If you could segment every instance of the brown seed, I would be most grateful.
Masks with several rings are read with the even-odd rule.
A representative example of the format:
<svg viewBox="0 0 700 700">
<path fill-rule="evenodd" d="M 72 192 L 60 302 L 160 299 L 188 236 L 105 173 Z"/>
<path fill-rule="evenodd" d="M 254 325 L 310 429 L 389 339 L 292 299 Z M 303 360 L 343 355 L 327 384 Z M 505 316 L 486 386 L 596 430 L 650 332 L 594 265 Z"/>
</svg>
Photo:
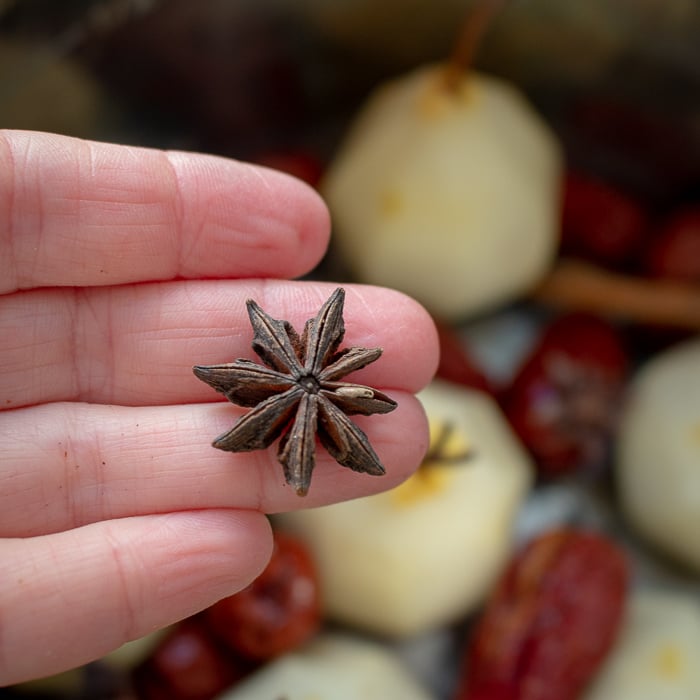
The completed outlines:
<svg viewBox="0 0 700 700">
<path fill-rule="evenodd" d="M 324 447 L 342 465 L 359 472 L 381 476 L 385 471 L 363 431 L 348 419 L 347 415 L 391 412 L 397 404 L 383 393 L 366 386 L 337 381 L 342 377 L 375 361 L 382 353 L 381 348 L 367 349 L 355 347 L 337 351 L 345 332 L 343 317 L 344 290 L 338 287 L 324 304 L 315 318 L 308 320 L 301 337 L 288 322 L 274 319 L 267 314 L 252 300 L 247 301 L 248 312 L 254 332 L 252 346 L 266 367 L 245 359 L 238 359 L 231 363 L 193 368 L 195 375 L 221 393 L 231 402 L 252 409 L 227 432 L 217 438 L 212 444 L 219 449 L 236 452 L 264 449 L 282 435 L 277 457 L 283 466 L 286 480 L 300 496 L 307 493 L 315 463 L 315 436 L 317 432 Z"/>
</svg>

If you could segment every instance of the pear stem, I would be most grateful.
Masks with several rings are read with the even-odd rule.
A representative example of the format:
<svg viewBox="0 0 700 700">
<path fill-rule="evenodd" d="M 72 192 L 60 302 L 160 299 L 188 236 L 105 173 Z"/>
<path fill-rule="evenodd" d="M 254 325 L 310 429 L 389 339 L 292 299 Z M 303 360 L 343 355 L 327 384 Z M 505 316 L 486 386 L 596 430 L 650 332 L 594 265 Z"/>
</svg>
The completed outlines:
<svg viewBox="0 0 700 700">
<path fill-rule="evenodd" d="M 468 12 L 452 51 L 445 70 L 445 83 L 448 90 L 456 91 L 463 77 L 472 67 L 476 55 L 483 39 L 494 18 L 506 3 L 507 0 L 476 0 L 474 5 Z"/>
</svg>

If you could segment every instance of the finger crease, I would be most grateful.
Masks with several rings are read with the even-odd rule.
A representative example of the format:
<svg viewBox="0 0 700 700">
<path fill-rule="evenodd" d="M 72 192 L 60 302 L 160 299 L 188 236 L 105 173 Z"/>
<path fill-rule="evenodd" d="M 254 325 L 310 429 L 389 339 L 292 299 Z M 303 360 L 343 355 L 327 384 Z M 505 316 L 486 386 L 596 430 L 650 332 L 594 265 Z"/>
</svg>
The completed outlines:
<svg viewBox="0 0 700 700">
<path fill-rule="evenodd" d="M 0 141 L 9 163 L 6 172 L 11 175 L 5 179 L 7 188 L 5 208 L 7 214 L 6 223 L 3 227 L 6 253 L 3 274 L 4 282 L 0 288 L 2 293 L 16 291 L 18 284 L 17 272 L 18 268 L 15 242 L 16 228 L 14 220 L 17 170 L 14 155 L 8 139 L 4 132 L 0 129 Z"/>
<path fill-rule="evenodd" d="M 173 277 L 180 276 L 186 276 L 186 263 L 196 243 L 197 236 L 192 236 L 191 240 L 185 235 L 184 230 L 185 226 L 184 221 L 184 199 L 180 179 L 178 175 L 178 171 L 166 153 L 164 159 L 166 166 L 171 173 L 172 183 L 172 196 L 169 198 L 172 203 L 172 227 L 175 237 L 175 247 L 177 254 L 175 257 L 175 268 L 173 271 Z"/>
<path fill-rule="evenodd" d="M 115 571 L 115 575 L 113 579 L 116 583 L 115 610 L 119 610 L 119 615 L 115 616 L 121 623 L 121 640 L 126 641 L 134 639 L 139 628 L 137 622 L 137 608 L 130 594 L 131 587 L 128 580 L 135 581 L 134 577 L 127 576 L 125 560 L 124 543 L 114 536 L 109 528 L 105 528 L 105 539 L 111 553 L 111 557 Z"/>
</svg>

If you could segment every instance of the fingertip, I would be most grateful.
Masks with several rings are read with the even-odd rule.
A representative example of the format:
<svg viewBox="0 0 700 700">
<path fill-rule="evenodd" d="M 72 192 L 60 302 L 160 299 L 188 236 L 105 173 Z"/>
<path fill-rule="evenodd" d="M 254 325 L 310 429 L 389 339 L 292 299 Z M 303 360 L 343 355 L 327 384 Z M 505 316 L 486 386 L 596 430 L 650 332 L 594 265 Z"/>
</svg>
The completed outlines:
<svg viewBox="0 0 700 700">
<path fill-rule="evenodd" d="M 250 168 L 269 180 L 272 187 L 280 192 L 279 201 L 279 206 L 287 210 L 288 214 L 295 216 L 295 227 L 299 240 L 299 245 L 316 254 L 312 262 L 304 272 L 308 272 L 320 262 L 328 247 L 331 234 L 331 217 L 329 209 L 325 201 L 317 190 L 306 182 L 291 174 L 265 166 L 256 164 L 247 164 Z"/>
<path fill-rule="evenodd" d="M 163 564 L 166 569 L 162 576 L 165 585 L 172 586 L 172 595 L 182 597 L 184 602 L 196 600 L 197 593 L 205 586 L 208 602 L 204 605 L 197 603 L 194 612 L 223 597 L 233 594 L 253 581 L 262 571 L 270 559 L 273 543 L 271 526 L 267 518 L 260 512 L 253 510 L 215 509 L 168 514 L 168 526 L 172 529 L 167 538 L 177 550 Z M 167 572 L 168 565 L 176 570 Z"/>
<path fill-rule="evenodd" d="M 375 335 L 377 344 L 383 347 L 381 362 L 388 378 L 384 387 L 417 392 L 424 388 L 434 377 L 438 367 L 440 350 L 437 330 L 431 315 L 418 301 L 398 290 L 365 285 L 349 285 L 347 309 L 352 318 L 353 328 L 359 335 L 371 338 Z"/>
<path fill-rule="evenodd" d="M 243 277 L 299 277 L 314 268 L 326 252 L 330 235 L 330 215 L 324 201 L 314 189 L 295 177 L 266 167 L 210 155 L 168 151 L 167 158 L 174 171 L 178 190 L 182 194 L 181 228 L 186 232 L 199 231 L 206 225 L 205 245 L 190 245 L 180 267 L 181 276 L 192 278 L 204 275 Z"/>
<path fill-rule="evenodd" d="M 397 409 L 388 416 L 389 420 L 377 424 L 372 428 L 377 449 L 382 456 L 386 470 L 386 477 L 379 490 L 387 490 L 396 486 L 412 475 L 421 464 L 429 445 L 429 429 L 427 417 L 421 402 L 415 395 L 405 393 L 397 397 Z"/>
<path fill-rule="evenodd" d="M 5 540 L 0 546 L 0 558 L 13 574 L 10 580 L 0 578 L 0 599 L 3 604 L 3 626 L 0 638 L 0 685 L 20 682 L 56 673 L 94 660 L 131 640 L 189 616 L 248 585 L 265 567 L 272 552 L 272 531 L 266 516 L 254 511 L 221 509 L 169 513 L 99 522 L 69 531 L 41 537 Z M 33 653 L 39 647 L 41 655 Z"/>
<path fill-rule="evenodd" d="M 80 140 L 59 135 L 0 130 L 0 220 L 12 223 L 0 234 L 0 289 L 2 293 L 47 286 L 102 286 L 186 278 L 298 277 L 312 269 L 325 253 L 330 231 L 330 217 L 324 201 L 313 189 L 290 175 L 222 157 L 196 153 L 168 152 Z"/>
</svg>

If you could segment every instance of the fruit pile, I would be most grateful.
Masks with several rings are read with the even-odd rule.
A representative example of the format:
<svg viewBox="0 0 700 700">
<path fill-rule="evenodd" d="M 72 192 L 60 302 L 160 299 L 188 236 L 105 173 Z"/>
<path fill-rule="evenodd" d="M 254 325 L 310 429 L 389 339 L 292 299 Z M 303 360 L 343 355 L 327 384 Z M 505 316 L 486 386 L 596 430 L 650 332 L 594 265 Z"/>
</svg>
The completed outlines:
<svg viewBox="0 0 700 700">
<path fill-rule="evenodd" d="M 696 600 L 700 567 L 700 236 L 700 204 L 690 196 L 673 209 L 655 209 L 614 183 L 567 167 L 560 142 L 518 91 L 502 81 L 470 72 L 455 84 L 435 64 L 380 87 L 368 101 L 326 168 L 304 152 L 261 153 L 260 162 L 291 171 L 318 186 L 333 213 L 335 252 L 353 280 L 396 287 L 418 298 L 434 314 L 443 349 L 437 378 L 421 395 L 431 426 L 431 447 L 420 470 L 396 490 L 365 499 L 275 517 L 276 547 L 267 569 L 250 587 L 140 644 L 134 654 L 125 649 L 97 664 L 125 697 L 147 700 L 241 700 L 322 697 L 331 700 L 661 700 L 700 697 L 700 606 Z M 84 675 L 64 675 L 64 698 L 82 693 Z"/>
<path fill-rule="evenodd" d="M 137 697 L 147 700 L 205 700 L 216 696 L 269 660 L 296 648 L 311 638 L 319 629 L 321 622 L 319 585 L 313 561 L 307 549 L 300 542 L 277 532 L 272 557 L 264 572 L 251 584 L 237 594 L 223 599 L 208 609 L 176 626 L 158 641 L 150 656 L 133 671 L 133 686 Z"/>
<path fill-rule="evenodd" d="M 566 170 L 558 141 L 514 88 L 472 72 L 457 85 L 446 83 L 440 66 L 430 66 L 380 88 L 370 98 L 317 184 L 333 213 L 336 251 L 354 280 L 395 286 L 418 298 L 435 314 L 443 351 L 437 379 L 421 395 L 431 426 L 431 446 L 420 470 L 399 488 L 370 498 L 278 516 L 274 525 L 307 546 L 317 571 L 324 630 L 294 652 L 267 663 L 224 695 L 229 700 L 263 697 L 404 698 L 459 700 L 615 700 L 673 697 L 679 687 L 687 698 L 700 693 L 700 681 L 691 661 L 700 649 L 700 608 L 691 595 L 700 563 L 697 541 L 700 447 L 700 345 L 691 335 L 700 328 L 700 207 L 688 202 L 676 211 L 652 212 L 628 192 L 587 173 Z M 688 569 L 658 568 L 657 552 Z M 638 296 L 654 297 L 648 313 Z M 275 161 L 297 170 L 294 158 Z M 298 172 L 312 172 L 303 158 Z"/>
</svg>

